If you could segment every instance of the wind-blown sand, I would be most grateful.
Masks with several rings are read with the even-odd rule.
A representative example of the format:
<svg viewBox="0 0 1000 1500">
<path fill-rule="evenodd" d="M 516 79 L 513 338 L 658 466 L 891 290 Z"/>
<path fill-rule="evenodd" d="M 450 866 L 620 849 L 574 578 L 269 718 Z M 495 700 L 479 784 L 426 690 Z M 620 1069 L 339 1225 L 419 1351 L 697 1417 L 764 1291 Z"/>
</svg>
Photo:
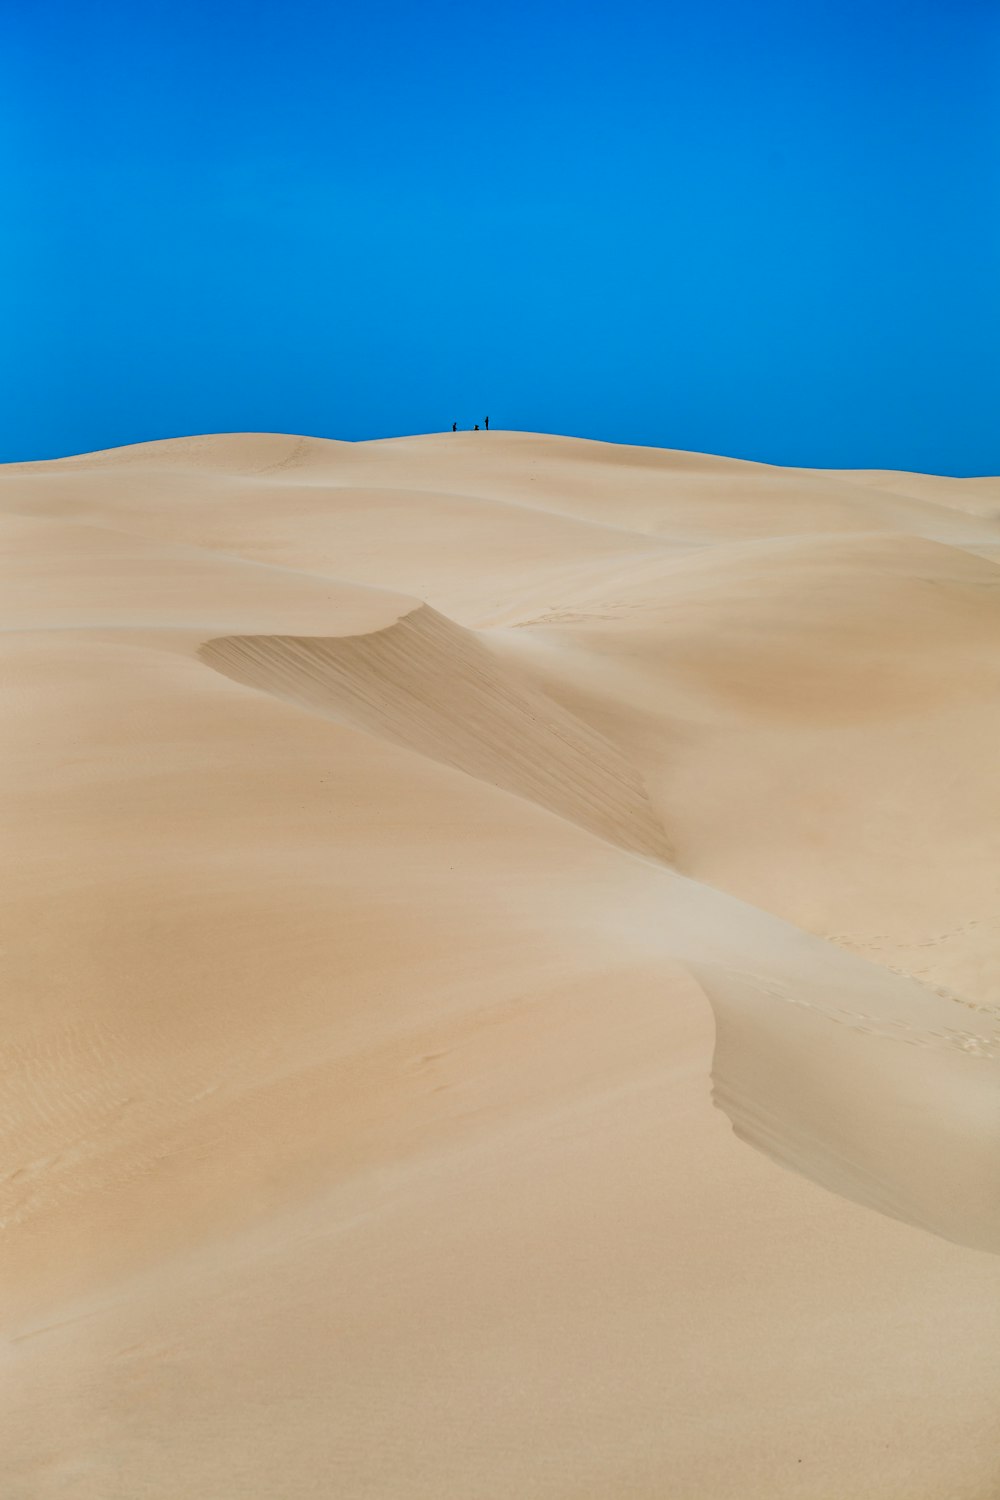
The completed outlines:
<svg viewBox="0 0 1000 1500">
<path fill-rule="evenodd" d="M 349 444 L 264 434 L 183 439 L 1 470 L 5 811 L 2 1237 L 3 1500 L 536 1500 L 994 1500 L 1000 1474 L 1000 481 L 800 470 L 527 434 L 491 432 Z"/>
</svg>

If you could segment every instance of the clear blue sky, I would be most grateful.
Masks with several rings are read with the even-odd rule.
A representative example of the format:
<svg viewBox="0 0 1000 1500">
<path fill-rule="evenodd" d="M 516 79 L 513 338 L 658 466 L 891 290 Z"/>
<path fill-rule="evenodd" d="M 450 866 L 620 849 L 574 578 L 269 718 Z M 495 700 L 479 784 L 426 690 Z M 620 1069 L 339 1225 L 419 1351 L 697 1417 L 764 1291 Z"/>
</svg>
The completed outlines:
<svg viewBox="0 0 1000 1500">
<path fill-rule="evenodd" d="M 447 0 L 7 0 L 0 10 L 0 149 L 4 179 L 0 459 L 53 456 L 161 436 L 220 430 L 271 430 L 359 438 L 471 425 L 488 411 L 495 426 L 546 430 L 804 464 L 901 467 L 962 474 L 1000 472 L 1000 6 L 992 0 L 620 0 L 458 5 Z"/>
</svg>

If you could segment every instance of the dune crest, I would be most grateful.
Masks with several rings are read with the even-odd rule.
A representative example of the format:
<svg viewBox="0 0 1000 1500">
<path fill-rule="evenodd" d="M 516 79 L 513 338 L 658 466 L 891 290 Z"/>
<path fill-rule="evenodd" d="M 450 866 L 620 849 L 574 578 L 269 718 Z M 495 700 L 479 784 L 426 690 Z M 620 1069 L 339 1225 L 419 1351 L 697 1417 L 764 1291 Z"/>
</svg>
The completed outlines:
<svg viewBox="0 0 1000 1500">
<path fill-rule="evenodd" d="M 786 1165 L 865 1205 L 967 1244 L 1000 1253 L 1000 1202 L 992 1191 L 1000 1128 L 983 1130 L 983 1121 L 1000 1113 L 1000 1021 L 979 1017 L 960 996 L 933 992 L 810 942 L 802 943 L 754 910 L 677 879 L 659 890 L 660 911 L 645 914 L 664 952 L 696 973 L 715 1012 L 717 1037 L 713 1060 L 713 1096 L 744 1140 Z M 670 864 L 670 849 L 639 777 L 613 744 L 519 679 L 518 669 L 499 660 L 472 634 L 423 605 L 376 632 L 327 638 L 262 636 L 218 638 L 199 648 L 200 659 L 238 682 L 397 744 L 540 806 L 621 848 Z"/>
<path fill-rule="evenodd" d="M 335 638 L 233 637 L 212 640 L 200 648 L 201 659 L 236 680 L 369 731 L 525 798 L 624 848 L 668 861 L 670 849 L 638 775 L 615 745 L 520 679 L 517 668 L 497 660 L 475 636 L 424 605 L 377 633 Z"/>
</svg>

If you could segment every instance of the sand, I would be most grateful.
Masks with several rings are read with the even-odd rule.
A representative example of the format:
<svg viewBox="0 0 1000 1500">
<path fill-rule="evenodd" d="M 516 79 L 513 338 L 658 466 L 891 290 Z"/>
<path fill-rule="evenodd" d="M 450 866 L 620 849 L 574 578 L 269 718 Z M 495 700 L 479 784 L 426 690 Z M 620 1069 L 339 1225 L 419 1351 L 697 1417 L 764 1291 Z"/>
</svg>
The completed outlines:
<svg viewBox="0 0 1000 1500">
<path fill-rule="evenodd" d="M 265 434 L 187 438 L 0 470 L 5 868 L 3 918 L 1 1493 L 5 1500 L 459 1500 L 993 1500 L 1000 1487 L 1000 865 L 1000 480 L 801 470 L 521 433 L 491 431 L 352 444 Z"/>
</svg>

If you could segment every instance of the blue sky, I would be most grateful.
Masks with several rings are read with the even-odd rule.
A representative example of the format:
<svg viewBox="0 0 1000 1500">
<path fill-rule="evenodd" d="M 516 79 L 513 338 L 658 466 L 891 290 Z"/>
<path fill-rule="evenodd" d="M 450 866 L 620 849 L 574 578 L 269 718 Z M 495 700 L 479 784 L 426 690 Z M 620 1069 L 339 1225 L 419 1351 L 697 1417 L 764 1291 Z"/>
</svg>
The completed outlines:
<svg viewBox="0 0 1000 1500">
<path fill-rule="evenodd" d="M 2 342 L 0 460 L 45 457 L 191 431 L 268 430 L 363 438 L 470 425 L 489 411 L 492 424 L 726 453 L 781 463 L 912 468 L 960 474 L 1000 471 L 1000 8 L 991 0 L 633 0 L 481 6 L 452 3 L 172 0 L 7 0 L 0 15 L 0 148 L 6 212 L 0 238 Z"/>
</svg>

